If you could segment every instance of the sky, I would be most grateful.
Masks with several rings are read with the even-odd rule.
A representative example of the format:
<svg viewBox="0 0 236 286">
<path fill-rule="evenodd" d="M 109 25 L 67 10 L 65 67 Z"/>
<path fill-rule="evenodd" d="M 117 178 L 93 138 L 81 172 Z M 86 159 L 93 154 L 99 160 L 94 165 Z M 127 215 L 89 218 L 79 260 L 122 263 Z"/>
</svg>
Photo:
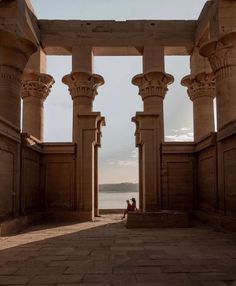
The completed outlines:
<svg viewBox="0 0 236 286">
<path fill-rule="evenodd" d="M 99 88 L 94 103 L 94 111 L 100 111 L 106 119 L 106 126 L 102 130 L 102 146 L 99 152 L 99 183 L 138 182 L 138 164 L 137 149 L 135 145 L 135 125 L 130 121 L 136 112 L 143 110 L 143 104 L 137 88 L 131 84 L 131 78 L 142 71 L 142 57 L 95 57 L 94 72 L 104 76 L 105 84 Z M 33 6 L 39 19 L 67 19 L 90 20 L 117 20 L 150 19 L 154 20 L 163 19 L 197 19 L 206 0 L 171 0 L 167 1 L 159 0 L 31 0 Z M 192 103 L 187 95 L 186 89 L 180 85 L 181 78 L 190 73 L 189 64 L 189 57 L 185 56 L 173 57 L 165 57 L 165 71 L 175 76 L 175 82 L 171 85 L 164 101 L 164 113 L 166 141 L 191 141 L 193 137 L 193 118 Z M 48 73 L 53 76 L 56 82 L 50 94 L 45 103 L 45 142 L 70 142 L 72 138 L 72 101 L 66 86 L 61 83 L 62 77 L 71 72 L 71 56 L 48 56 Z"/>
</svg>

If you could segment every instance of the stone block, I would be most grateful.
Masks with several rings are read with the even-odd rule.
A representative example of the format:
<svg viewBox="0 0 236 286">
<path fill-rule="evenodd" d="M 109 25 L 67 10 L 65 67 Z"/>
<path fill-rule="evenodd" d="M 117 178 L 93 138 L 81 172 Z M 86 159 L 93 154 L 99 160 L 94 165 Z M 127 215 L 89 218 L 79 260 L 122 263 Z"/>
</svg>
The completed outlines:
<svg viewBox="0 0 236 286">
<path fill-rule="evenodd" d="M 188 213 L 183 212 L 162 210 L 164 211 L 154 212 L 147 212 L 141 213 L 143 212 L 128 213 L 127 222 L 126 227 L 129 228 L 185 228 L 190 226 L 190 222 Z"/>
<path fill-rule="evenodd" d="M 36 223 L 42 219 L 43 215 L 42 213 L 36 213 L 36 214 L 24 216 L 12 219 L 7 220 L 0 223 L 0 237 L 2 236 L 6 236 L 13 233 L 17 233 L 21 231 L 31 224 L 35 224 Z"/>
</svg>

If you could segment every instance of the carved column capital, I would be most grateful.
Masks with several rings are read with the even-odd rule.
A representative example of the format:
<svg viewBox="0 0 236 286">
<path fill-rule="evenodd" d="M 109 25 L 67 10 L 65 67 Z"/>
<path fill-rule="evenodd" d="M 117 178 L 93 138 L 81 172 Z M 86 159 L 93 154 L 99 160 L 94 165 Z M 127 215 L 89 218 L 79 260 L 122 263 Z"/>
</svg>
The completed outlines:
<svg viewBox="0 0 236 286">
<path fill-rule="evenodd" d="M 172 83 L 174 82 L 174 78 L 172 75 L 162 72 L 157 72 L 159 71 L 155 72 L 151 72 L 143 74 L 139 74 L 133 77 L 132 81 L 132 85 L 133 84 L 139 87 L 139 93 L 144 101 L 146 98 L 151 97 L 161 97 L 163 100 L 168 90 L 167 86 Z"/>
<path fill-rule="evenodd" d="M 212 100 L 215 96 L 215 78 L 213 73 L 207 73 L 203 72 L 194 76 L 190 75 L 186 76 L 182 79 L 181 84 L 186 87 L 187 87 L 187 91 L 190 99 L 193 101 L 198 98 L 205 97 L 212 97 Z"/>
<path fill-rule="evenodd" d="M 47 74 L 41 73 L 24 73 L 22 77 L 22 79 L 21 84 L 22 82 L 21 91 L 21 96 L 23 99 L 29 97 L 33 97 L 41 99 L 44 101 L 50 93 L 52 85 L 55 83 L 53 77 Z"/>
<path fill-rule="evenodd" d="M 232 69 L 236 64 L 236 31 L 232 32 L 224 35 L 219 38 L 219 40 L 214 40 L 207 43 L 203 45 L 200 49 L 200 54 L 203 56 L 207 57 L 209 60 L 214 73 L 215 73 L 217 81 L 219 81 L 232 76 Z"/>
<path fill-rule="evenodd" d="M 104 84 L 104 80 L 102 76 L 96 74 L 92 74 L 84 72 L 74 72 L 70 74 L 63 77 L 62 82 L 67 85 L 68 85 L 69 89 L 71 95 L 73 100 L 77 97 L 86 97 L 93 101 L 95 97 L 97 94 L 97 88 L 102 85 Z"/>
</svg>

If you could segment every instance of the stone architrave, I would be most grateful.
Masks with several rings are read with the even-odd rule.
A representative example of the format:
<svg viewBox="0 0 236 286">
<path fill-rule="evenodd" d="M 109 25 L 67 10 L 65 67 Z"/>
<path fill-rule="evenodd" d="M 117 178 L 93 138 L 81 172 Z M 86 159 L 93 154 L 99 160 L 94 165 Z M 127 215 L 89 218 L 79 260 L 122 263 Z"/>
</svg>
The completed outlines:
<svg viewBox="0 0 236 286">
<path fill-rule="evenodd" d="M 193 103 L 194 129 L 194 141 L 198 142 L 201 139 L 206 136 L 213 132 L 214 132 L 215 128 L 214 123 L 214 115 L 213 100 L 215 96 L 215 81 L 213 73 L 207 73 L 203 72 L 194 76 L 190 75 L 183 78 L 181 82 L 182 85 L 188 87 L 187 91 L 189 96 Z"/>
<path fill-rule="evenodd" d="M 21 107 L 20 94 L 20 90 L 21 84 L 20 80 L 22 73 L 29 58 L 38 48 L 29 40 L 22 38 L 18 38 L 11 33 L 0 29 L 0 138 L 1 136 L 0 145 L 1 152 L 0 153 L 0 217 L 18 216 L 20 212 L 20 132 Z"/>
<path fill-rule="evenodd" d="M 141 96 L 144 103 L 144 112 L 138 112 L 132 121 L 136 123 L 136 146 L 139 147 L 139 177 L 140 207 L 142 211 L 151 211 L 161 209 L 160 165 L 160 148 L 161 144 L 164 140 L 164 130 L 163 107 L 163 101 L 167 90 L 167 85 L 172 83 L 174 79 L 172 76 L 163 72 L 156 71 L 138 75 L 132 79 L 132 84 L 139 86 L 139 93 Z"/>
<path fill-rule="evenodd" d="M 211 41 L 203 45 L 200 49 L 200 54 L 208 58 L 209 60 L 216 79 L 216 92 L 217 114 L 217 126 L 219 131 L 224 127 L 231 122 L 235 121 L 236 115 L 236 80 L 235 82 L 236 74 L 236 31 L 229 33 L 224 35 L 220 37 L 218 41 Z"/>
<path fill-rule="evenodd" d="M 42 73 L 24 72 L 22 79 L 21 96 L 23 100 L 23 120 L 22 129 L 24 133 L 28 133 L 43 142 L 44 136 L 44 102 L 49 94 L 51 90 L 51 88 L 55 81 L 54 81 L 53 77 L 47 74 Z"/>
<path fill-rule="evenodd" d="M 62 79 L 63 83 L 69 86 L 69 90 L 73 100 L 73 141 L 77 144 L 76 167 L 76 191 L 77 201 L 76 208 L 82 220 L 93 220 L 95 215 L 95 185 L 96 177 L 95 172 L 97 171 L 95 155 L 97 146 L 99 143 L 99 138 L 100 126 L 105 123 L 103 118 L 99 112 L 92 112 L 93 101 L 97 93 L 97 88 L 104 83 L 103 78 L 99 75 L 82 72 L 73 72 Z"/>
</svg>

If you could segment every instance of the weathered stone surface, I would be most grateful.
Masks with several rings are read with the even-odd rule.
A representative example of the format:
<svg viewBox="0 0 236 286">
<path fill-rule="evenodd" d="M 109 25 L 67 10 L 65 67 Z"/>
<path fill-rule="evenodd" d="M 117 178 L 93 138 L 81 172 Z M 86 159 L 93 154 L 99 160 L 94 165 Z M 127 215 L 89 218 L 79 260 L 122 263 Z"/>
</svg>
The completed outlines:
<svg viewBox="0 0 236 286">
<path fill-rule="evenodd" d="M 224 232 L 200 225 L 191 228 L 173 229 L 147 229 L 143 230 L 137 229 L 127 229 L 124 222 L 120 220 L 120 215 L 107 215 L 94 222 L 67 225 L 43 224 L 29 228 L 27 232 L 14 236 L 0 238 L 0 285 L 7 285 L 104 285 L 109 286 L 116 285 L 151 286 L 192 285 L 197 286 L 208 285 L 224 285 L 225 281 L 229 281 L 232 285 L 236 281 L 235 272 L 235 266 L 236 248 L 234 234 Z"/>
<path fill-rule="evenodd" d="M 41 40 L 47 54 L 70 54 L 72 46 L 90 46 L 94 47 L 94 54 L 97 55 L 138 55 L 142 54 L 142 47 L 147 46 L 161 46 L 166 47 L 166 54 L 189 54 L 188 50 L 193 47 L 194 33 L 197 25 L 197 21 L 160 21 L 156 20 L 148 21 L 126 21 L 122 22 L 118 21 L 71 21 L 49 20 L 40 20 Z M 61 41 L 62 37 L 65 40 Z"/>
<path fill-rule="evenodd" d="M 128 214 L 127 221 L 127 225 L 126 223 L 127 228 L 176 228 L 174 227 L 180 228 L 189 227 L 190 225 L 189 215 L 187 213 L 175 211 L 161 211 L 157 212 L 147 212 L 143 213 L 139 212 L 129 212 Z"/>
</svg>

